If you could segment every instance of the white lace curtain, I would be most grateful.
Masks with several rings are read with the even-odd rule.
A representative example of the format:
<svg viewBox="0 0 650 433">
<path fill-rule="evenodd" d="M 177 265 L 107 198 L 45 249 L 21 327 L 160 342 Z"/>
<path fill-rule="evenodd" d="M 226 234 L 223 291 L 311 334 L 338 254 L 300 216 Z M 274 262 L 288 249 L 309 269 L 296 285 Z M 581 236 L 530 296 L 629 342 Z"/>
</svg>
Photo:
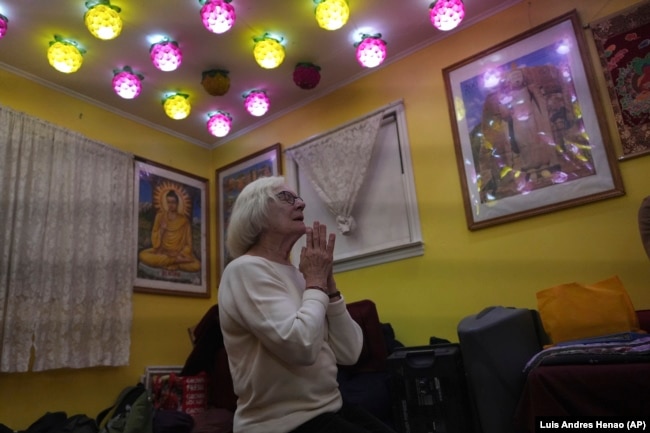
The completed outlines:
<svg viewBox="0 0 650 433">
<path fill-rule="evenodd" d="M 32 371 L 69 367 L 114 366 L 128 364 L 132 313 L 131 301 L 134 275 L 133 159 L 131 155 L 90 140 L 78 134 L 4 107 L 0 105 L 0 372 L 27 372 L 32 361 Z"/>
<path fill-rule="evenodd" d="M 383 116 L 383 110 L 342 128 L 286 150 L 286 154 L 294 160 L 310 181 L 315 191 L 331 213 L 336 217 L 338 229 L 343 235 L 349 234 L 354 230 L 356 223 L 352 213 L 356 200 L 357 194 L 365 178 Z"/>
</svg>

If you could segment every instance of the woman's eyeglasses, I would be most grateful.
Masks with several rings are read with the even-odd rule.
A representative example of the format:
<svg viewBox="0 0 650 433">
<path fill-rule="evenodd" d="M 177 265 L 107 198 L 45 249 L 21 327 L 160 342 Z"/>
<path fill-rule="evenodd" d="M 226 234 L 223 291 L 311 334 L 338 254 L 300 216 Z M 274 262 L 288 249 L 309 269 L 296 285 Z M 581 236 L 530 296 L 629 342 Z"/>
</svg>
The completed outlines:
<svg viewBox="0 0 650 433">
<path fill-rule="evenodd" d="M 304 201 L 302 198 L 288 191 L 282 191 L 278 193 L 277 192 L 276 196 L 278 199 L 287 203 L 290 205 L 294 205 L 296 200 Z"/>
</svg>

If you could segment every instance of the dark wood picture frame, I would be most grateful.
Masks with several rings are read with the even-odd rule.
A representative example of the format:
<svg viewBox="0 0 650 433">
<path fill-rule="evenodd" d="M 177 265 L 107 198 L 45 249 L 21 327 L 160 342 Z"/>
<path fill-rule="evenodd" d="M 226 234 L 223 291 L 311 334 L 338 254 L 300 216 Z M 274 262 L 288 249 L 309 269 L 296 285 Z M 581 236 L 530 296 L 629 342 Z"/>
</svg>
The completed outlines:
<svg viewBox="0 0 650 433">
<path fill-rule="evenodd" d="M 587 53 L 586 41 L 576 12 L 572 11 L 442 70 L 443 71 L 468 230 L 475 230 L 623 195 L 624 189 Z"/>
<path fill-rule="evenodd" d="M 217 204 L 219 235 L 219 266 L 221 273 L 230 260 L 225 241 L 230 214 L 235 201 L 242 189 L 250 182 L 260 177 L 275 176 L 280 176 L 282 172 L 281 145 L 277 143 L 238 160 L 216 170 L 217 194 Z"/>
</svg>

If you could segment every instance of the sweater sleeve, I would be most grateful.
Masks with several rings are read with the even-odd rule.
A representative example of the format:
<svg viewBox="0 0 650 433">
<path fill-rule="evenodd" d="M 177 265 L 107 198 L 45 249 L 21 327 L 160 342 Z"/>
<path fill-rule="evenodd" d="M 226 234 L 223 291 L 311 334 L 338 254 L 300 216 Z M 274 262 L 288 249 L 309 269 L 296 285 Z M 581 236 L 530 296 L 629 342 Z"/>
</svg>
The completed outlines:
<svg viewBox="0 0 650 433">
<path fill-rule="evenodd" d="M 256 337 L 266 349 L 285 362 L 298 365 L 310 365 L 314 363 L 325 339 L 326 325 L 325 318 L 329 300 L 325 294 L 315 290 L 304 290 L 304 283 L 296 273 L 295 268 L 287 266 L 283 268 L 261 259 L 248 258 L 231 262 L 223 274 L 220 291 L 225 291 L 220 299 L 227 314 Z"/>
<path fill-rule="evenodd" d="M 329 304 L 327 314 L 329 329 L 329 343 L 336 357 L 338 364 L 345 365 L 352 365 L 356 363 L 361 353 L 363 345 L 363 334 L 360 326 L 354 320 L 347 309 L 343 300 Z"/>
</svg>

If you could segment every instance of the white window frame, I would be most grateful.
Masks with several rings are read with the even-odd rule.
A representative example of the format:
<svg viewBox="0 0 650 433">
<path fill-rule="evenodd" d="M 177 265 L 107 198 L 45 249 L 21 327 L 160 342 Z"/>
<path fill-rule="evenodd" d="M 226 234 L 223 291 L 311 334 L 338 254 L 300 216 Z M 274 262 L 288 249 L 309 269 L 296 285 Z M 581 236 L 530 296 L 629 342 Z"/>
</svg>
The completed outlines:
<svg viewBox="0 0 650 433">
<path fill-rule="evenodd" d="M 367 244 L 356 250 L 345 251 L 335 250 L 334 265 L 334 272 L 341 272 L 418 256 L 424 255 L 424 246 L 421 233 L 418 204 L 415 192 L 415 185 L 403 103 L 399 100 L 361 118 L 362 119 L 382 111 L 384 112 L 381 129 L 390 123 L 394 123 L 396 127 L 396 139 L 382 144 L 386 146 L 394 146 L 401 163 L 401 174 L 395 175 L 395 182 L 401 183 L 403 194 L 404 215 L 398 220 L 408 232 L 408 240 L 378 245 Z M 316 195 L 309 195 L 306 188 L 301 188 L 301 177 L 299 169 L 295 161 L 287 157 L 284 164 L 287 183 L 302 197 L 309 203 L 322 202 Z M 296 244 L 291 254 L 292 262 L 299 264 L 300 250 L 305 240 L 301 239 Z M 334 129 L 339 129 L 358 122 L 360 118 Z M 334 217 L 330 216 L 318 215 L 313 216 L 321 220 Z M 327 135 L 329 131 L 315 137 L 311 137 L 308 141 Z M 383 227 L 373 227 L 372 230 L 381 231 Z M 359 221 L 357 227 L 363 227 L 363 221 Z M 371 182 L 373 173 L 368 173 Z M 335 230 L 335 225 L 331 225 L 330 229 Z M 342 235 L 338 234 L 337 240 Z M 301 146 L 304 142 L 295 146 Z"/>
</svg>

